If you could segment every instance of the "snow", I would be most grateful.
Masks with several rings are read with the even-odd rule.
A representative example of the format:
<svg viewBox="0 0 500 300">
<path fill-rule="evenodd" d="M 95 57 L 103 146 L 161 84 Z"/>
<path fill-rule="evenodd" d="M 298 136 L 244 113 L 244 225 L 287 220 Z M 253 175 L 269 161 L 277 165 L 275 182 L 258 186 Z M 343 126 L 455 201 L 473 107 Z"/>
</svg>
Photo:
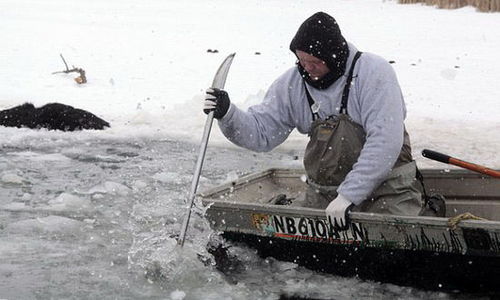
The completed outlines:
<svg viewBox="0 0 500 300">
<path fill-rule="evenodd" d="M 97 135 L 104 138 L 124 138 L 149 137 L 157 139 L 174 136 L 196 142 L 200 139 L 205 118 L 201 110 L 203 91 L 210 85 L 214 72 L 225 56 L 237 52 L 226 86 L 233 102 L 243 108 L 259 102 L 274 79 L 294 63 L 295 58 L 288 49 L 289 41 L 302 21 L 316 11 L 323 10 L 335 16 L 345 36 L 361 50 L 373 52 L 393 61 L 408 107 L 407 125 L 414 144 L 414 152 L 418 158 L 421 148 L 430 147 L 496 167 L 500 166 L 500 160 L 493 154 L 500 144 L 499 139 L 500 92 L 497 88 L 500 61 L 493 56 L 500 47 L 500 20 L 497 13 L 478 13 L 471 6 L 455 10 L 443 10 L 421 5 L 400 5 L 393 1 L 366 0 L 362 1 L 316 1 L 312 4 L 280 1 L 194 1 L 184 2 L 151 0 L 147 1 L 86 1 L 84 5 L 75 1 L 52 0 L 42 2 L 25 0 L 0 2 L 0 36 L 7 42 L 0 50 L 2 62 L 0 108 L 7 108 L 28 101 L 38 105 L 55 101 L 86 109 L 111 122 L 112 128 L 106 131 L 77 134 L 75 138 Z M 65 69 L 59 53 L 63 55 L 69 64 L 86 69 L 89 82 L 80 86 L 73 81 L 74 74 L 50 74 Z M 23 144 L 34 135 L 31 131 L 7 130 L 2 128 L 3 143 L 9 145 Z M 296 133 L 282 147 L 303 147 L 306 139 Z M 232 147 L 216 129 L 211 138 L 212 143 L 226 147 Z M 207 49 L 217 49 L 219 53 L 208 53 Z M 52 137 L 59 133 L 46 133 Z"/>
<path fill-rule="evenodd" d="M 320 297 L 333 296 L 337 299 L 356 297 L 426 299 L 436 297 L 448 299 L 446 294 L 431 294 L 406 288 L 316 274 L 289 263 L 261 259 L 248 249 L 233 248 L 249 267 L 237 285 L 228 284 L 220 274 L 200 263 L 198 254 L 203 253 L 209 226 L 195 210 L 184 253 L 175 253 L 175 241 L 185 209 L 185 200 L 206 117 L 202 111 L 203 92 L 211 83 L 216 69 L 228 54 L 237 52 L 226 83 L 226 89 L 235 105 L 246 108 L 261 101 L 268 86 L 296 61 L 288 46 L 299 25 L 314 12 L 325 11 L 337 19 L 346 38 L 361 50 L 376 53 L 392 61 L 403 91 L 408 111 L 406 123 L 412 142 L 414 156 L 421 167 L 448 167 L 422 158 L 419 151 L 429 148 L 494 168 L 500 168 L 500 102 L 500 61 L 495 57 L 500 47 L 499 13 L 479 13 L 470 7 L 453 10 L 443 10 L 418 4 L 401 6 L 394 1 L 370 0 L 327 0 L 305 1 L 275 0 L 191 1 L 143 0 L 44 0 L 1 0 L 0 5 L 0 87 L 0 110 L 30 101 L 37 106 L 52 102 L 59 102 L 90 111 L 111 123 L 111 128 L 101 131 L 64 132 L 0 127 L 0 299 L 64 298 L 87 298 L 246 299 L 272 299 L 282 291 Z M 243 172 L 265 169 L 274 165 L 297 166 L 308 138 L 294 132 L 284 144 L 270 154 L 255 154 L 236 148 L 214 126 L 200 183 L 204 187 L 235 180 Z M 51 74 L 65 69 L 59 54 L 63 54 L 68 64 L 85 69 L 89 83 L 78 85 L 73 79 L 77 74 Z M 208 53 L 207 49 L 217 49 L 219 53 Z"/>
</svg>

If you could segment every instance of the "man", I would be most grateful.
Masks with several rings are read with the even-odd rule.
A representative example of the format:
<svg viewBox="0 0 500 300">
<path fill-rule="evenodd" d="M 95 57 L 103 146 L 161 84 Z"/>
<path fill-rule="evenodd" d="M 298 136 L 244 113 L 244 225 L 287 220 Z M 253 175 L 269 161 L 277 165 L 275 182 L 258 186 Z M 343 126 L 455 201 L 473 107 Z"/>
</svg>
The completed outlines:
<svg viewBox="0 0 500 300">
<path fill-rule="evenodd" d="M 305 152 L 304 163 L 309 185 L 305 198 L 294 204 L 304 206 L 326 209 L 326 215 L 339 228 L 346 229 L 348 210 L 404 215 L 418 215 L 422 207 L 422 198 L 415 179 L 416 166 L 412 158 L 409 138 L 404 126 L 406 108 L 396 76 L 390 64 L 380 57 L 370 53 L 362 53 L 344 39 L 334 18 L 323 12 L 318 12 L 306 20 L 300 27 L 290 45 L 290 49 L 298 58 L 297 64 L 279 77 L 268 90 L 262 103 L 249 108 L 245 113 L 230 102 L 228 94 L 224 90 L 208 89 L 204 108 L 205 114 L 213 110 L 223 134 L 236 145 L 255 151 L 269 151 L 283 142 L 294 128 L 311 137 Z"/>
</svg>

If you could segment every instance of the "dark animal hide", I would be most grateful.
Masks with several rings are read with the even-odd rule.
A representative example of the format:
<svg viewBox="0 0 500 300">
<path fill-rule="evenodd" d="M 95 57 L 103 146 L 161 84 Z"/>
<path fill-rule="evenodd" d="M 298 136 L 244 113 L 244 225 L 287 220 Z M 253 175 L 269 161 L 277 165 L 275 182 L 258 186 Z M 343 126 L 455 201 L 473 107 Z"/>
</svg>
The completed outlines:
<svg viewBox="0 0 500 300">
<path fill-rule="evenodd" d="M 0 125 L 10 127 L 25 127 L 34 129 L 43 128 L 54 130 L 70 131 L 86 129 L 97 129 L 101 130 L 106 127 L 110 127 L 109 123 L 87 111 L 70 106 L 58 103 L 50 103 L 36 109 L 32 103 L 26 103 L 6 110 L 0 111 Z"/>
</svg>

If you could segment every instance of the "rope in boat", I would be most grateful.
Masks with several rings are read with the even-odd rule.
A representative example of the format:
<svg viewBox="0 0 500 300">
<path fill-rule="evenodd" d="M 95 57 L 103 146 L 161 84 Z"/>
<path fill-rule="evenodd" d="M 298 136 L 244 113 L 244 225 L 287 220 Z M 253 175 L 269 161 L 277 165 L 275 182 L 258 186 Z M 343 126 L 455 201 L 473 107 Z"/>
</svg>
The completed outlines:
<svg viewBox="0 0 500 300">
<path fill-rule="evenodd" d="M 464 220 L 487 220 L 487 219 L 480 217 L 474 215 L 468 212 L 467 213 L 463 213 L 453 217 L 450 217 L 448 220 L 448 226 L 453 230 L 455 230 L 460 222 Z"/>
</svg>

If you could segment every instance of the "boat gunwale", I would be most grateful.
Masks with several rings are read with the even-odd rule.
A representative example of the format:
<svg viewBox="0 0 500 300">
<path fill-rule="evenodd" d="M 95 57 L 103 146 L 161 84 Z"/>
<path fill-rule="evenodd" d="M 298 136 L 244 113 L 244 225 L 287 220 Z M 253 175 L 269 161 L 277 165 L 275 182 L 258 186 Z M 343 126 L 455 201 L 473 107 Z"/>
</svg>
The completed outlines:
<svg viewBox="0 0 500 300">
<path fill-rule="evenodd" d="M 212 209 L 226 210 L 234 213 L 235 209 L 243 212 L 273 214 L 278 214 L 283 216 L 317 218 L 325 218 L 324 210 L 301 207 L 297 207 L 277 205 L 219 200 L 215 198 L 220 194 L 227 191 L 234 191 L 240 188 L 266 179 L 271 177 L 282 178 L 297 178 L 305 174 L 304 169 L 294 168 L 270 168 L 260 172 L 247 174 L 237 179 L 206 190 L 198 194 L 202 199 L 203 206 L 208 206 Z M 446 217 L 442 218 L 438 217 L 389 215 L 373 213 L 351 212 L 350 214 L 352 222 L 357 223 L 366 223 L 392 225 L 410 225 L 432 227 L 444 227 L 452 229 L 462 228 L 481 229 L 491 230 L 500 232 L 500 221 L 484 220 L 472 220 L 470 219 L 462 220 L 452 228 L 449 224 L 450 218 Z M 460 176 L 465 179 L 468 178 L 481 178 L 486 176 L 465 170 L 457 169 L 448 170 L 438 169 L 424 169 L 420 171 L 427 177 L 425 178 L 448 177 L 453 178 Z"/>
<path fill-rule="evenodd" d="M 455 228 L 451 228 L 449 224 L 449 218 L 421 216 L 388 215 L 375 213 L 350 212 L 351 221 L 355 223 L 374 224 L 415 226 L 436 227 L 455 229 L 461 228 L 480 229 L 485 229 L 500 232 L 500 221 L 482 220 L 462 220 L 457 224 Z M 232 202 L 209 199 L 204 199 L 203 204 L 211 209 L 223 210 L 233 213 L 237 210 L 244 213 L 244 212 L 256 214 L 259 213 L 271 215 L 277 215 L 301 218 L 326 218 L 324 210 L 300 207 L 294 207 L 277 205 L 263 204 L 256 204 Z"/>
</svg>

